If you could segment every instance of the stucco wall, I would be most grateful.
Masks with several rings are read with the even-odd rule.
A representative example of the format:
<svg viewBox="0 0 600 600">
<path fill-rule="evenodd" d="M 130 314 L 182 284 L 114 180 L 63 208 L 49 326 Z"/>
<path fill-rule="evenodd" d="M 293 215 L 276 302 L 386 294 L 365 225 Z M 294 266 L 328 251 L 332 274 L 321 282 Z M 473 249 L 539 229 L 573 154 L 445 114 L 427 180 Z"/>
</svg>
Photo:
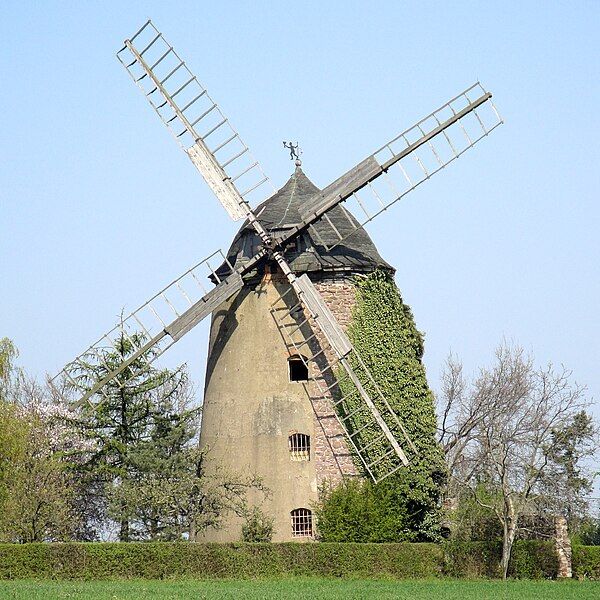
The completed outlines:
<svg viewBox="0 0 600 600">
<path fill-rule="evenodd" d="M 317 500 L 319 487 L 326 479 L 336 484 L 345 475 L 355 475 L 356 471 L 340 426 L 336 419 L 329 396 L 323 397 L 315 386 L 289 381 L 287 358 L 295 352 L 286 341 L 271 312 L 272 304 L 277 303 L 288 284 L 267 275 L 255 289 L 244 288 L 237 296 L 225 303 L 213 314 L 209 346 L 209 352 L 200 444 L 209 449 L 206 463 L 208 471 L 214 473 L 220 470 L 244 476 L 254 473 L 260 476 L 271 493 L 252 491 L 247 499 L 275 519 L 274 541 L 297 539 L 292 537 L 290 511 L 296 508 L 310 508 Z M 316 286 L 342 325 L 347 326 L 354 300 L 354 287 L 347 283 L 320 284 Z M 229 514 L 222 529 L 208 531 L 198 538 L 204 541 L 235 541 L 241 538 L 242 518 Z M 308 433 L 311 437 L 311 461 L 291 461 L 288 447 L 288 436 L 293 432 Z M 305 327 L 295 333 L 295 341 L 299 343 L 311 334 Z M 312 376 L 319 376 L 317 367 L 312 365 Z"/>
</svg>

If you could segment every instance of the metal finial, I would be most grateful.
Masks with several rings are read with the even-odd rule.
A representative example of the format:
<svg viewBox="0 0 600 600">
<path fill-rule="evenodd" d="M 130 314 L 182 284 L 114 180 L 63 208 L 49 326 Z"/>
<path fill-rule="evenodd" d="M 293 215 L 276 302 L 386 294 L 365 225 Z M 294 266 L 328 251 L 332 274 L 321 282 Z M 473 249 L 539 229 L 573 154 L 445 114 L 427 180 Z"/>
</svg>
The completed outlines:
<svg viewBox="0 0 600 600">
<path fill-rule="evenodd" d="M 302 151 L 297 142 L 295 144 L 291 141 L 287 142 L 283 141 L 283 146 L 290 151 L 290 160 L 295 160 L 295 165 L 299 167 L 302 164 L 300 158 Z"/>
</svg>

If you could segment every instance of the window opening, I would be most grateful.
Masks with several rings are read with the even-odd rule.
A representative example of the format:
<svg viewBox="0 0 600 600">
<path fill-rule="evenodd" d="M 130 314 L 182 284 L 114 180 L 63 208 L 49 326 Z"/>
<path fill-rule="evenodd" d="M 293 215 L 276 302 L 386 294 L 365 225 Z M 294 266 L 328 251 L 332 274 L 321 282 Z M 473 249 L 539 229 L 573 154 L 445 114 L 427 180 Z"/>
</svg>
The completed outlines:
<svg viewBox="0 0 600 600">
<path fill-rule="evenodd" d="M 306 461 L 310 460 L 310 436 L 307 434 L 299 433 L 295 433 L 289 436 L 288 441 L 291 460 L 298 461 Z"/>
<path fill-rule="evenodd" d="M 304 508 L 299 508 L 291 511 L 292 536 L 297 537 L 312 537 L 313 533 L 312 518 L 312 514 L 311 510 Z"/>
<path fill-rule="evenodd" d="M 296 355 L 288 358 L 289 375 L 290 381 L 308 381 L 308 371 L 307 360 L 304 356 Z"/>
</svg>

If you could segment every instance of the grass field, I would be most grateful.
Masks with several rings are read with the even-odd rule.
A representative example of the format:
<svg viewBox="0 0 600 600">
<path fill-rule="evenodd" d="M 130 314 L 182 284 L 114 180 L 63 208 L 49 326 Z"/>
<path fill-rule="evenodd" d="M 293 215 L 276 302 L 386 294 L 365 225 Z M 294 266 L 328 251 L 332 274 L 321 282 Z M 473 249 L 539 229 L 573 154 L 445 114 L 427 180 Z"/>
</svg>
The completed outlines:
<svg viewBox="0 0 600 600">
<path fill-rule="evenodd" d="M 347 580 L 312 578 L 295 578 L 270 580 L 178 581 L 100 581 L 82 582 L 38 581 L 0 581 L 0 598 L 36 600 L 72 599 L 107 600 L 150 599 L 241 599 L 245 600 L 283 598 L 306 599 L 322 598 L 357 599 L 384 599 L 411 600 L 418 598 L 453 600 L 524 599 L 558 600 L 568 599 L 589 600 L 600 598 L 600 582 L 552 581 L 507 581 L 411 580 L 396 581 L 388 580 Z"/>
</svg>

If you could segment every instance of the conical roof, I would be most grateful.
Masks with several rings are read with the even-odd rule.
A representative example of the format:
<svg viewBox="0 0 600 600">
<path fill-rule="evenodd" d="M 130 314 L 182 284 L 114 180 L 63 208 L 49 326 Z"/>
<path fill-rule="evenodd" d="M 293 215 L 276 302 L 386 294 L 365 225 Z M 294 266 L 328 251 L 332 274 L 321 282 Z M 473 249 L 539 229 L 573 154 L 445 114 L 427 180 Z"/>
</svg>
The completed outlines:
<svg viewBox="0 0 600 600">
<path fill-rule="evenodd" d="M 338 239 L 331 227 L 325 222 L 320 221 L 314 224 L 317 233 L 314 237 L 310 231 L 305 229 L 285 251 L 285 256 L 295 274 L 310 273 L 316 275 L 327 276 L 329 272 L 367 273 L 379 268 L 393 271 L 392 267 L 380 256 L 374 244 L 366 231 L 360 228 L 338 246 L 329 251 L 323 244 L 323 240 L 328 245 L 335 243 Z M 321 190 L 308 179 L 300 167 L 296 167 L 295 172 L 280 190 L 257 207 L 254 211 L 262 225 L 268 230 L 276 234 L 298 225 L 301 221 L 299 210 L 303 203 Z M 237 234 L 228 252 L 228 259 L 234 266 L 251 258 L 259 250 L 261 242 L 251 225 L 246 221 Z M 347 216 L 339 205 L 328 212 L 328 216 L 336 228 L 343 234 L 351 229 Z"/>
</svg>

